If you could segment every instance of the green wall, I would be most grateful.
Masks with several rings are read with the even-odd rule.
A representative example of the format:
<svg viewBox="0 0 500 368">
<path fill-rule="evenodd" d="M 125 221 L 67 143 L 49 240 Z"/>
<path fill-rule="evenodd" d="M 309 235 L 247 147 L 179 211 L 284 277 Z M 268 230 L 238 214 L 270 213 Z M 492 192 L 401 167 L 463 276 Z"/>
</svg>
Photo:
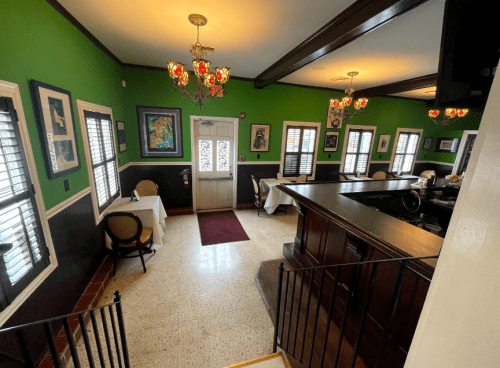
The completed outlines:
<svg viewBox="0 0 500 368">
<path fill-rule="evenodd" d="M 124 93 L 121 84 L 123 69 L 89 40 L 44 0 L 2 0 L 1 8 L 4 15 L 0 24 L 0 79 L 19 84 L 22 101 L 35 159 L 39 179 L 43 194 L 46 210 L 54 206 L 89 186 L 89 182 L 76 103 L 77 99 L 112 107 L 115 120 L 126 118 L 122 112 Z M 46 172 L 28 84 L 33 79 L 70 91 L 72 99 L 81 165 L 81 169 L 68 175 L 55 179 L 49 179 Z M 65 178 L 69 180 L 70 190 L 65 193 L 63 182 Z"/>
<path fill-rule="evenodd" d="M 260 161 L 279 161 L 280 157 L 283 121 L 322 122 L 322 128 L 318 156 L 319 161 L 341 161 L 341 151 L 330 153 L 323 152 L 328 99 L 342 94 L 323 90 L 284 85 L 272 85 L 260 90 L 254 89 L 251 81 L 229 80 L 226 96 L 207 102 L 201 110 L 191 101 L 172 91 L 172 81 L 166 72 L 124 67 L 118 64 L 88 39 L 44 0 L 2 0 L 1 9 L 4 16 L 0 25 L 0 79 L 19 84 L 23 105 L 46 209 L 51 208 L 89 186 L 80 125 L 76 107 L 77 99 L 113 108 L 114 120 L 126 121 L 127 151 L 119 155 L 119 165 L 141 161 L 173 161 L 173 159 L 141 159 L 136 111 L 136 105 L 181 108 L 182 114 L 184 157 L 174 161 L 191 161 L 190 142 L 190 115 L 201 115 L 225 117 L 239 117 L 240 112 L 246 112 L 246 119 L 240 120 L 239 135 L 239 155 L 244 155 L 247 161 L 257 161 L 257 153 L 250 152 L 250 124 L 271 124 L 270 152 L 260 153 Z M 46 172 L 28 84 L 33 79 L 71 91 L 81 165 L 80 170 L 56 179 L 49 179 Z M 391 142 L 388 153 L 378 154 L 375 147 L 371 160 L 388 161 L 397 127 L 424 128 L 423 137 L 434 137 L 432 149 L 420 152 L 417 159 L 446 162 L 453 162 L 456 155 L 433 152 L 437 136 L 460 136 L 463 129 L 478 129 L 481 114 L 472 112 L 465 118 L 447 127 L 433 125 L 428 119 L 425 103 L 413 100 L 375 97 L 371 98 L 364 114 L 349 120 L 349 124 L 378 125 L 376 143 L 380 134 L 391 134 Z M 70 190 L 65 193 L 63 183 L 65 179 L 69 180 Z M 340 133 L 339 148 L 343 145 L 344 125 Z M 121 86 L 122 79 L 126 81 L 127 88 Z M 186 51 L 186 62 L 190 57 Z"/>
<path fill-rule="evenodd" d="M 230 80 L 227 85 L 227 93 L 225 97 L 206 102 L 201 110 L 192 102 L 178 93 L 172 92 L 173 82 L 167 72 L 130 68 L 126 68 L 124 75 L 127 85 L 127 93 L 126 115 L 130 117 L 127 123 L 127 141 L 130 161 L 162 161 L 158 159 L 141 159 L 136 110 L 136 105 L 175 108 L 180 108 L 182 113 L 184 158 L 176 161 L 190 161 L 190 115 L 226 117 L 239 117 L 240 112 L 246 112 L 246 119 L 240 120 L 239 131 L 239 155 L 244 155 L 247 161 L 258 161 L 256 152 L 250 152 L 250 124 L 271 124 L 270 152 L 260 153 L 260 161 L 280 161 L 283 121 L 322 122 L 318 157 L 319 161 L 341 161 L 344 131 L 346 127 L 345 123 L 340 131 L 339 150 L 335 152 L 323 152 L 328 101 L 332 97 L 340 97 L 340 93 L 316 89 L 285 85 L 272 85 L 260 90 L 253 88 L 253 82 L 237 80 Z M 451 131 L 461 136 L 461 129 L 478 129 L 481 114 L 473 112 L 450 126 L 435 126 L 427 117 L 428 109 L 425 102 L 407 99 L 376 97 L 370 99 L 368 105 L 362 114 L 348 120 L 348 124 L 359 125 L 377 125 L 376 143 L 380 134 L 391 134 L 391 139 L 388 153 L 376 153 L 376 144 L 373 149 L 372 160 L 383 161 L 390 161 L 396 131 L 398 127 L 415 128 L 423 128 L 423 137 L 434 137 L 431 150 L 421 151 L 418 156 L 419 160 L 454 162 L 455 154 L 433 152 L 436 138 L 443 136 L 448 137 Z"/>
</svg>

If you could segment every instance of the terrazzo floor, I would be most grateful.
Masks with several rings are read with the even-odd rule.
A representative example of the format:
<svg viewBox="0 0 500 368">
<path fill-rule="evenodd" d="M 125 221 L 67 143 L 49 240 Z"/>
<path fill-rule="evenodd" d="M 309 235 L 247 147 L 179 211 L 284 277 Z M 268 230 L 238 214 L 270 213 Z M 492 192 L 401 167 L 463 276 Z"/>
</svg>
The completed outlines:
<svg viewBox="0 0 500 368">
<path fill-rule="evenodd" d="M 162 248 L 154 255 L 148 255 L 146 259 L 147 273 L 143 273 L 139 258 L 120 259 L 116 275 L 109 284 L 100 301 L 100 305 L 112 302 L 114 290 L 118 290 L 122 296 L 125 326 L 132 367 L 205 368 L 219 368 L 272 353 L 273 326 L 255 282 L 255 277 L 261 261 L 282 258 L 283 243 L 292 242 L 296 233 L 297 212 L 289 209 L 287 214 L 269 215 L 262 213 L 258 218 L 256 210 L 242 210 L 235 213 L 251 240 L 202 247 L 196 214 L 167 218 Z"/>
</svg>

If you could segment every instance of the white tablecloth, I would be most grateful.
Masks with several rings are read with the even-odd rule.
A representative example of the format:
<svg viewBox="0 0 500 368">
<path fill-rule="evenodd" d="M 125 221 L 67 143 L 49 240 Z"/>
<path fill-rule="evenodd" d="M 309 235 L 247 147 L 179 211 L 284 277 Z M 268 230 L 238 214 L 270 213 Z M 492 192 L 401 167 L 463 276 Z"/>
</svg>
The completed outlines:
<svg viewBox="0 0 500 368">
<path fill-rule="evenodd" d="M 356 181 L 369 180 L 373 180 L 372 178 L 366 177 L 357 177 L 354 175 L 345 175 L 351 180 Z"/>
<path fill-rule="evenodd" d="M 298 208 L 298 203 L 291 197 L 276 187 L 278 185 L 282 183 L 290 183 L 290 181 L 285 179 L 275 179 L 271 178 L 269 179 L 261 179 L 259 183 L 261 192 L 269 192 L 267 199 L 264 205 L 264 208 L 268 214 L 273 213 L 279 205 L 293 205 Z"/>
<path fill-rule="evenodd" d="M 105 213 L 120 212 L 130 212 L 139 217 L 144 227 L 149 227 L 153 228 L 153 241 L 155 249 L 160 249 L 162 245 L 162 239 L 164 235 L 163 230 L 165 223 L 165 219 L 167 215 L 161 200 L 159 196 L 142 196 L 139 201 L 130 201 L 130 197 L 122 198 L 117 199 L 112 205 L 108 207 Z M 106 247 L 111 248 L 111 240 L 106 232 Z"/>
</svg>

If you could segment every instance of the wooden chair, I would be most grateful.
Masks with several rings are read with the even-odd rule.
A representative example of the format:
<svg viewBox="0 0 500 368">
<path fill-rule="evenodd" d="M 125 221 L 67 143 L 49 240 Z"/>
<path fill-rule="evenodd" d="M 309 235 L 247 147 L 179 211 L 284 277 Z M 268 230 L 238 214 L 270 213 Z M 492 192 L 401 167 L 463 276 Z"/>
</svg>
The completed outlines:
<svg viewBox="0 0 500 368">
<path fill-rule="evenodd" d="M 433 170 L 426 170 L 422 172 L 419 176 L 420 177 L 424 177 L 428 178 L 428 179 L 432 177 L 436 177 L 436 172 Z"/>
<path fill-rule="evenodd" d="M 137 184 L 135 188 L 140 196 L 154 196 L 158 195 L 159 190 L 157 185 L 154 181 L 150 180 L 142 180 L 137 183 Z"/>
<path fill-rule="evenodd" d="M 339 177 L 339 181 L 350 181 L 350 180 L 344 173 L 340 172 L 338 173 Z"/>
<path fill-rule="evenodd" d="M 395 178 L 395 176 L 393 173 L 385 171 L 377 171 L 372 175 L 372 179 L 377 180 L 385 180 Z"/>
<path fill-rule="evenodd" d="M 258 216 L 260 216 L 260 208 L 264 208 L 264 204 L 267 198 L 268 194 L 268 192 L 261 193 L 260 188 L 260 187 L 256 178 L 252 175 L 251 174 L 251 179 L 253 184 L 254 192 L 254 204 L 257 206 L 258 210 Z"/>
<path fill-rule="evenodd" d="M 117 258 L 131 258 L 140 257 L 143 267 L 145 273 L 146 269 L 143 254 L 143 248 L 146 248 L 148 244 L 147 252 L 150 252 L 153 244 L 153 229 L 148 227 L 143 227 L 140 218 L 134 214 L 127 212 L 115 212 L 105 215 L 104 222 L 105 229 L 112 241 L 112 248 L 114 259 L 114 263 L 113 276 L 116 272 Z M 127 256 L 123 255 L 136 250 L 138 251 L 139 255 Z M 156 248 L 153 252 L 156 253 Z"/>
<path fill-rule="evenodd" d="M 298 176 L 296 180 L 296 183 L 302 183 L 307 181 L 307 176 L 306 174 L 302 174 Z"/>
</svg>

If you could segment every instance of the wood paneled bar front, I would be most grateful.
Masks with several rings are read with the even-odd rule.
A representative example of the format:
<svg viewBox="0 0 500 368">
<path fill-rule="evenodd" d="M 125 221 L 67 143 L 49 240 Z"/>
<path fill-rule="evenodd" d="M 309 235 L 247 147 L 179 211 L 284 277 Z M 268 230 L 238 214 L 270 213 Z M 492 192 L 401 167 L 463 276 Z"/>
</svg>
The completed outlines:
<svg viewBox="0 0 500 368">
<path fill-rule="evenodd" d="M 279 188 L 300 203 L 296 237 L 294 243 L 284 244 L 284 255 L 294 268 L 302 268 L 389 259 L 434 256 L 439 254 L 443 241 L 441 237 L 382 212 L 373 207 L 365 205 L 349 197 L 364 195 L 404 195 L 409 193 L 416 179 L 400 180 L 338 182 L 326 182 L 280 185 Z M 403 367 L 428 290 L 437 259 L 411 260 L 403 282 L 399 300 L 391 327 L 389 340 L 386 346 L 382 367 Z M 373 286 L 373 293 L 368 310 L 368 315 L 363 335 L 360 355 L 367 364 L 374 359 L 390 314 L 396 281 L 400 266 L 398 262 L 380 264 Z M 328 305 L 330 292 L 337 281 L 338 288 L 334 306 L 333 322 L 339 325 L 349 292 L 346 286 L 350 284 L 351 271 L 341 272 L 338 280 L 334 279 L 334 269 L 326 269 L 325 287 L 321 301 Z M 349 307 L 350 318 L 346 330 L 346 339 L 351 341 L 355 339 L 357 322 L 355 316 L 360 314 L 365 305 L 370 273 L 369 267 L 362 268 L 355 283 L 357 292 Z M 445 181 L 440 178 L 435 189 L 444 188 Z"/>
</svg>

